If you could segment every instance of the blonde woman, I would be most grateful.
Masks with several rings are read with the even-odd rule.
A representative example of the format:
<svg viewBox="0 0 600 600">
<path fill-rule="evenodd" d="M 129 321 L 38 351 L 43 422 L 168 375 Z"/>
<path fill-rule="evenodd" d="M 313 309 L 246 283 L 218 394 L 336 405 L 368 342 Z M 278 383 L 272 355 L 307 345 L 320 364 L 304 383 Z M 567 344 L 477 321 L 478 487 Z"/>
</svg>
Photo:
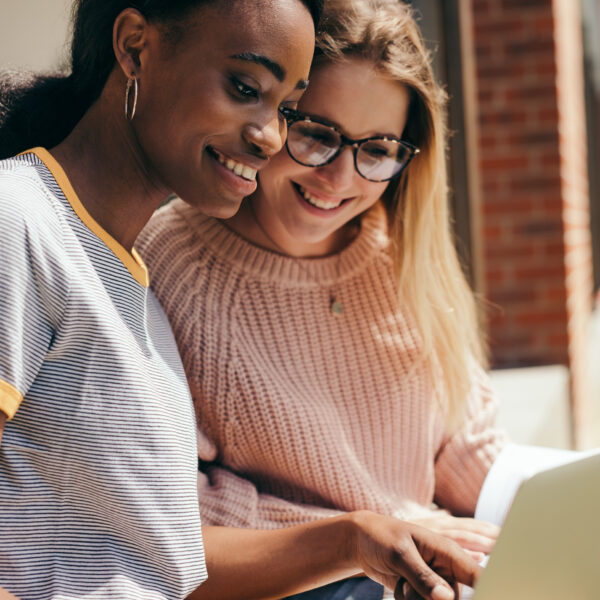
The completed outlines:
<svg viewBox="0 0 600 600">
<path fill-rule="evenodd" d="M 444 95 L 433 78 L 430 60 L 408 6 L 393 0 L 328 0 L 308 90 L 295 109 L 284 110 L 288 123 L 287 147 L 259 175 L 259 187 L 233 218 L 219 221 L 177 200 L 158 213 L 142 235 L 140 248 L 151 270 L 155 290 L 174 328 L 195 401 L 201 438 L 199 493 L 203 518 L 210 523 L 260 529 L 281 528 L 361 508 L 420 523 L 447 535 L 475 553 L 490 551 L 497 530 L 472 518 L 482 483 L 504 440 L 493 427 L 494 403 L 483 368 L 486 357 L 477 324 L 475 301 L 459 265 L 449 223 L 445 161 Z M 382 591 L 359 579 L 313 593 L 310 598 L 381 597 Z M 260 98 L 260 90 L 248 80 L 248 103 Z"/>
</svg>

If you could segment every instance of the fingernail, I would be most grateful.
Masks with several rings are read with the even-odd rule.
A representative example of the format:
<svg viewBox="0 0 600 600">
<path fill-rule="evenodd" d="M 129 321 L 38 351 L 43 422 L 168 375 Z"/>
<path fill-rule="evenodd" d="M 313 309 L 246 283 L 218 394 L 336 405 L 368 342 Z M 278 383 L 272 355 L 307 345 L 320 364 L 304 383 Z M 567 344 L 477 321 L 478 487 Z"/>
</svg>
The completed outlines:
<svg viewBox="0 0 600 600">
<path fill-rule="evenodd" d="M 454 592 L 447 587 L 439 583 L 432 591 L 431 595 L 433 600 L 454 600 L 455 598 Z"/>
</svg>

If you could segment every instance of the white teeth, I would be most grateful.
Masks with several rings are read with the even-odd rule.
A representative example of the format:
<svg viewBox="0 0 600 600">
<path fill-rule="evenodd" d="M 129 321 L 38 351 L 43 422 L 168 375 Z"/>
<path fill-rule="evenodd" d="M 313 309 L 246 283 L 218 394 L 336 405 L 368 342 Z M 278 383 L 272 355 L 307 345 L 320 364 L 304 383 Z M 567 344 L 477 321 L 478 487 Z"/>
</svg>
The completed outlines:
<svg viewBox="0 0 600 600">
<path fill-rule="evenodd" d="M 336 208 L 342 204 L 342 200 L 335 202 L 328 202 L 321 199 L 315 197 L 306 190 L 300 187 L 300 190 L 304 198 L 311 204 L 319 208 L 326 210 L 330 210 Z"/>
<path fill-rule="evenodd" d="M 252 167 L 245 166 L 244 167 L 241 174 L 245 179 L 254 180 L 256 176 L 256 170 L 251 168 Z"/>
<path fill-rule="evenodd" d="M 252 181 L 256 179 L 257 170 L 250 167 L 241 163 L 239 163 L 230 158 L 226 158 L 222 155 L 215 151 L 219 162 L 235 174 L 244 178 Z"/>
</svg>

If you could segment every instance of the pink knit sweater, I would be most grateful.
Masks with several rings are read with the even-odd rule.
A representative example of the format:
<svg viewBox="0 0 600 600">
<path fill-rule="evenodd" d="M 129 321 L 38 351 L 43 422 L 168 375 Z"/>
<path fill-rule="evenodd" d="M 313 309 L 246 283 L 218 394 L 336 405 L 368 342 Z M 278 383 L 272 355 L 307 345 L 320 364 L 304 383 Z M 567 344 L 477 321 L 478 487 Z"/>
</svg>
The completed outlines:
<svg viewBox="0 0 600 600">
<path fill-rule="evenodd" d="M 282 256 L 250 244 L 219 221 L 205 217 L 178 199 L 158 212 L 141 235 L 138 247 L 150 270 L 153 287 L 173 326 L 194 398 L 199 424 L 199 456 L 205 462 L 198 485 L 203 523 L 262 528 L 276 528 L 356 509 L 367 509 L 405 519 L 428 515 L 432 501 L 456 514 L 472 515 L 482 483 L 504 440 L 492 426 L 495 408 L 485 372 L 474 368 L 467 416 L 460 431 L 449 437 L 425 370 L 416 366 L 420 339 L 395 294 L 383 211 L 379 206 L 363 218 L 359 236 L 338 256 L 300 260 Z M 342 316 L 333 315 L 329 308 L 329 288 L 334 288 L 345 309 Z"/>
</svg>

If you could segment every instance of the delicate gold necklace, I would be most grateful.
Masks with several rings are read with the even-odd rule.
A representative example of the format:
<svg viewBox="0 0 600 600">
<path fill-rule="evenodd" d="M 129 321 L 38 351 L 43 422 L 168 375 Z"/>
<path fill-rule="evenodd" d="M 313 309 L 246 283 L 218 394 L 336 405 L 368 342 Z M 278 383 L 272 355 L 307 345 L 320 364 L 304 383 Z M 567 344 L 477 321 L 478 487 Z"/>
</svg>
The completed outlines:
<svg viewBox="0 0 600 600">
<path fill-rule="evenodd" d="M 329 306 L 333 315 L 338 316 L 342 315 L 344 311 L 344 306 L 336 295 L 334 287 L 324 287 L 302 263 L 301 260 L 286 253 L 276 241 L 270 236 L 262 225 L 257 217 L 252 199 L 249 199 L 250 210 L 254 221 L 264 236 L 281 254 L 290 258 L 320 287 L 328 292 L 329 298 Z M 341 253 L 338 253 L 336 259 L 336 279 L 334 286 L 339 279 Z"/>
</svg>

